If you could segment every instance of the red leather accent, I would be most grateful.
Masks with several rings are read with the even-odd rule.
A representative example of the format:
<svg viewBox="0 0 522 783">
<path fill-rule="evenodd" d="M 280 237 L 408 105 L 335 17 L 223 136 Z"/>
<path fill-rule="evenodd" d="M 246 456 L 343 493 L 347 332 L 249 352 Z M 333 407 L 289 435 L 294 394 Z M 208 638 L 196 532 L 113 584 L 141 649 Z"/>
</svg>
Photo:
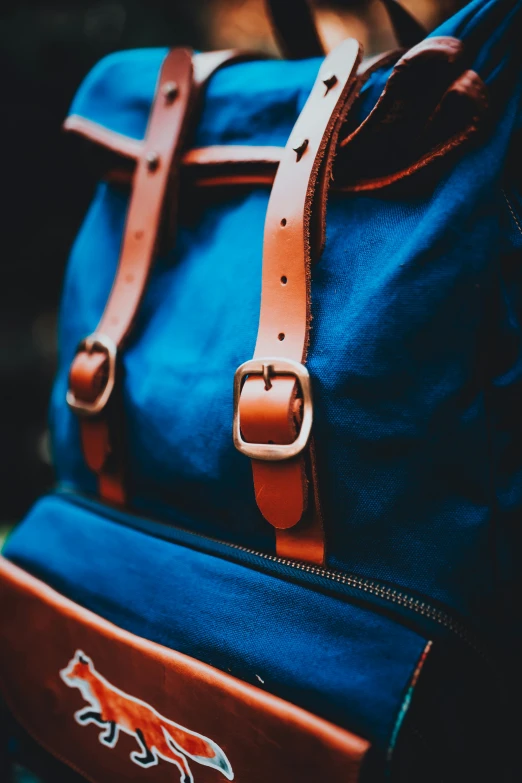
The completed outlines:
<svg viewBox="0 0 522 783">
<path fill-rule="evenodd" d="M 0 648 L 2 652 L 0 690 L 14 717 L 42 746 L 93 783 L 124 783 L 141 780 L 153 783 L 182 780 L 182 771 L 197 783 L 218 783 L 232 778 L 243 783 L 314 783 L 320 779 L 332 783 L 356 783 L 370 743 L 304 710 L 192 658 L 126 632 L 66 598 L 0 556 Z"/>
<path fill-rule="evenodd" d="M 318 482 L 318 475 L 315 452 L 315 444 L 312 437 L 308 449 L 308 473 L 310 477 L 311 489 L 314 504 L 313 513 L 305 514 L 299 524 L 285 529 L 277 529 L 276 534 L 276 547 L 278 556 L 291 560 L 299 559 L 306 562 L 323 565 L 325 561 L 325 534 Z M 282 498 L 283 505 L 287 502 L 286 496 Z"/>
<path fill-rule="evenodd" d="M 288 444 L 295 440 L 299 423 L 294 411 L 295 400 L 295 383 L 293 378 L 278 377 L 272 381 L 272 387 L 268 393 L 262 380 L 250 379 L 244 385 L 240 405 L 241 427 L 243 437 L 249 442 Z M 280 530 L 294 526 L 300 521 L 307 507 L 308 495 L 308 483 L 305 469 L 304 458 L 284 461 L 276 464 L 260 461 L 252 461 L 256 502 L 263 516 L 276 528 Z M 259 353 L 256 345 L 256 355 L 268 355 Z M 319 562 L 323 561 L 322 551 Z"/>
<path fill-rule="evenodd" d="M 122 148 L 122 137 L 100 129 L 95 123 L 82 124 L 99 141 L 132 156 L 139 150 L 134 177 L 133 189 L 126 221 L 119 265 L 110 295 L 96 332 L 109 338 L 119 350 L 130 331 L 144 292 L 150 271 L 161 240 L 172 242 L 174 227 L 180 165 L 183 145 L 199 92 L 215 70 L 230 62 L 254 58 L 259 55 L 229 50 L 198 55 L 193 62 L 190 50 L 174 49 L 165 58 L 160 74 L 145 139 L 140 143 L 125 141 Z M 121 504 L 126 500 L 124 475 L 122 435 L 113 394 L 104 410 L 96 416 L 81 417 L 80 422 L 82 448 L 88 467 L 98 474 L 100 495 L 110 502 Z M 77 399 L 88 402 L 95 401 L 105 383 L 108 372 L 108 355 L 99 351 L 79 350 L 72 364 L 69 379 L 70 389 Z M 171 83 L 175 91 L 170 96 L 164 92 Z M 69 124 L 78 129 L 78 119 Z"/>
<path fill-rule="evenodd" d="M 317 258 L 323 245 L 327 189 L 339 130 L 356 93 L 356 73 L 360 58 L 359 44 L 349 39 L 335 49 L 325 60 L 309 98 L 295 125 L 281 159 L 268 206 L 264 236 L 262 292 L 260 318 L 254 358 L 277 356 L 305 363 L 308 345 L 310 324 L 310 267 L 313 255 Z M 324 559 L 324 537 L 318 501 L 314 503 L 303 520 L 303 515 L 308 506 L 308 486 L 304 454 L 294 459 L 280 462 L 252 461 L 256 500 L 263 516 L 276 528 L 276 549 L 287 556 L 322 563 Z M 275 376 L 268 391 L 261 377 L 248 377 L 242 391 L 239 407 L 242 436 L 246 441 L 260 443 L 274 442 L 281 444 L 293 442 L 299 424 L 298 389 L 293 377 Z M 333 73 L 337 79 L 329 88 L 325 86 L 324 77 Z M 299 523 L 299 530 L 292 534 L 280 534 Z"/>
</svg>

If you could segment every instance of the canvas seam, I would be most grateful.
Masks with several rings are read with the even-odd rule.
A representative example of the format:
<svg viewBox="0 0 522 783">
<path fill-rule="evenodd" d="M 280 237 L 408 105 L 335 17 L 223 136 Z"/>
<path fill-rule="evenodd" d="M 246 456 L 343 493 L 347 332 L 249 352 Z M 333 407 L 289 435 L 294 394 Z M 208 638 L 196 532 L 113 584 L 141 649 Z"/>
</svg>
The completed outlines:
<svg viewBox="0 0 522 783">
<path fill-rule="evenodd" d="M 433 642 L 430 639 L 427 643 L 419 659 L 416 667 L 405 694 L 396 718 L 386 756 L 386 760 L 388 765 L 388 775 L 390 771 L 392 759 L 399 734 L 406 716 L 410 708 L 413 696 L 420 674 L 424 667 L 425 662 L 431 650 Z"/>
<path fill-rule="evenodd" d="M 505 190 L 503 188 L 502 192 L 507 205 L 512 217 L 519 232 L 522 236 L 522 226 L 520 221 L 517 216 L 507 195 Z"/>
</svg>

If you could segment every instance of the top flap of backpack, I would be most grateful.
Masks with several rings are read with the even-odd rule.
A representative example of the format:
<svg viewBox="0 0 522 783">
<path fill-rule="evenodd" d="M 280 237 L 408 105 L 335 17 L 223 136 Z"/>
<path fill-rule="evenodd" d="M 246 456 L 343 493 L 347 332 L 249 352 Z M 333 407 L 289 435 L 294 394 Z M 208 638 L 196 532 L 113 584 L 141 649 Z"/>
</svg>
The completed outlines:
<svg viewBox="0 0 522 783">
<path fill-rule="evenodd" d="M 349 190 L 364 190 L 384 187 L 410 175 L 462 146 L 477 130 L 489 105 L 485 87 L 494 86 L 514 53 L 510 19 L 517 9 L 510 9 L 510 1 L 490 4 L 475 0 L 437 29 L 427 39 L 398 60 L 400 52 L 374 66 L 351 113 L 344 135 L 343 152 L 336 163 L 336 187 Z M 219 162 L 242 164 L 245 155 L 239 147 L 250 147 L 249 160 L 269 164 L 269 182 L 274 176 L 279 157 L 314 82 L 321 60 L 289 61 L 259 59 L 235 63 L 217 71 L 207 85 L 204 104 L 189 146 L 197 148 L 230 147 L 230 155 Z M 109 55 L 96 65 L 87 76 L 74 99 L 64 128 L 131 161 L 138 158 L 161 65 L 167 53 L 166 48 L 128 50 Z M 498 26 L 503 46 L 487 39 L 488 25 L 483 17 L 496 17 L 500 6 L 506 15 Z M 216 164 L 214 154 L 192 162 Z M 421 95 L 423 109 L 418 108 Z"/>
<path fill-rule="evenodd" d="M 205 102 L 192 145 L 198 147 L 221 145 L 284 146 L 313 84 L 321 61 L 315 59 L 302 62 L 267 60 L 237 63 L 217 71 L 207 88 Z M 64 127 L 132 158 L 133 142 L 140 142 L 144 137 L 160 67 L 167 53 L 167 49 L 158 48 L 126 51 L 111 54 L 99 62 L 87 76 L 75 96 Z"/>
</svg>

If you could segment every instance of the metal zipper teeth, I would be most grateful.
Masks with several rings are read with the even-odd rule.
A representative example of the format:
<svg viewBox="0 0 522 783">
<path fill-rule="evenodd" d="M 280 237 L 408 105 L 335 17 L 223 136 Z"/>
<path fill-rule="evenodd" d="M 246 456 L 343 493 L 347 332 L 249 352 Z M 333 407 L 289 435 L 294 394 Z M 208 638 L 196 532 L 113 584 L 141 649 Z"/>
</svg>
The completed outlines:
<svg viewBox="0 0 522 783">
<path fill-rule="evenodd" d="M 298 561 L 294 561 L 265 553 L 235 544 L 227 542 L 217 541 L 218 543 L 254 556 L 307 573 L 322 577 L 364 592 L 412 611 L 436 622 L 449 630 L 470 646 L 483 658 L 488 660 L 485 652 L 462 623 L 443 610 L 434 607 L 395 588 L 385 586 L 374 580 L 343 573 Z"/>
<path fill-rule="evenodd" d="M 240 545 L 207 536 L 177 527 L 180 532 L 186 532 L 192 537 L 204 540 L 277 564 L 305 573 L 311 574 L 354 589 L 409 610 L 434 622 L 450 631 L 466 644 L 493 669 L 495 668 L 488 655 L 474 635 L 464 624 L 447 612 L 395 588 L 386 586 L 375 580 L 325 568 L 304 562 L 291 560 Z M 59 494 L 71 496 L 82 505 L 100 507 L 99 503 L 76 492 L 62 490 Z M 177 528 L 157 519 L 157 523 L 176 529 Z M 138 519 L 134 514 L 125 511 L 125 516 Z M 102 506 L 102 511 L 109 511 Z"/>
</svg>

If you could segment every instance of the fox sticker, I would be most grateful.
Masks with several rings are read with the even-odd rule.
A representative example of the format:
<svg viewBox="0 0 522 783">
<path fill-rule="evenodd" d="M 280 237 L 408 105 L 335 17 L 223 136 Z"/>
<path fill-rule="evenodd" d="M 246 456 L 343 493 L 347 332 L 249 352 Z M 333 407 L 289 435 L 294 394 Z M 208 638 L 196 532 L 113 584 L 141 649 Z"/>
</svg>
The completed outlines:
<svg viewBox="0 0 522 783">
<path fill-rule="evenodd" d="M 115 748 L 120 730 L 135 738 L 141 750 L 130 753 L 131 760 L 140 767 L 146 768 L 158 765 L 160 758 L 177 766 L 180 772 L 180 783 L 195 783 L 187 758 L 191 759 L 199 764 L 217 769 L 230 781 L 234 778 L 233 770 L 223 750 L 209 738 L 185 728 L 161 715 L 150 705 L 120 690 L 111 684 L 96 670 L 92 661 L 86 654 L 78 649 L 66 668 L 60 671 L 60 677 L 68 687 L 78 688 L 88 705 L 74 714 L 75 721 L 82 726 L 92 723 L 105 729 L 99 735 L 99 741 L 108 748 Z"/>
</svg>

